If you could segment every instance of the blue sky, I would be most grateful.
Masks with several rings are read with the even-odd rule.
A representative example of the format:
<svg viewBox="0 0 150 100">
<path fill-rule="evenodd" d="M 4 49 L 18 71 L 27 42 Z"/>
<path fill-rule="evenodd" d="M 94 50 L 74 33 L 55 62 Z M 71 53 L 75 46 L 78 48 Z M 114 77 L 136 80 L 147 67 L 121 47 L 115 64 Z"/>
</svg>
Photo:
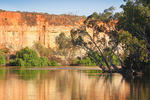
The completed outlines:
<svg viewBox="0 0 150 100">
<path fill-rule="evenodd" d="M 0 9 L 11 11 L 18 11 L 39 12 L 47 13 L 52 14 L 62 14 L 66 13 L 67 14 L 71 13 L 79 15 L 84 15 L 88 16 L 94 12 L 100 13 L 98 12 L 103 12 L 103 10 L 112 6 L 116 7 L 116 12 L 119 12 L 123 10 L 119 8 L 121 4 L 125 3 L 122 1 L 124 0 L 0 0 Z"/>
</svg>

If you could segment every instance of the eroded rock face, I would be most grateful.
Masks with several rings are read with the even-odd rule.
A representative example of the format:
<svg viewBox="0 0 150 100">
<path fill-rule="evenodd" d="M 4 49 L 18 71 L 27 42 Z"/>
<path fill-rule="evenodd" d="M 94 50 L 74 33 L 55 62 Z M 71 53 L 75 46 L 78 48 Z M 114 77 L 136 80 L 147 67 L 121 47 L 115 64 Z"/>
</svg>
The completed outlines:
<svg viewBox="0 0 150 100">
<path fill-rule="evenodd" d="M 55 15 L 43 14 L 35 13 L 19 12 L 14 12 L 0 11 L 0 48 L 5 47 L 9 48 L 16 51 L 27 46 L 32 47 L 35 42 L 39 42 L 43 44 L 45 47 L 49 47 L 53 48 L 56 46 L 55 42 L 55 38 L 62 32 L 66 33 L 66 37 L 70 35 L 70 30 L 74 27 L 78 27 L 82 25 L 84 20 L 85 20 L 85 17 L 80 16 L 62 15 Z"/>
<path fill-rule="evenodd" d="M 40 13 L 19 12 L 12 12 L 4 11 L 0 10 L 0 48 L 5 47 L 6 47 L 13 50 L 13 51 L 17 51 L 27 46 L 30 47 L 32 47 L 33 46 L 35 42 L 39 42 L 44 45 L 42 46 L 53 48 L 57 47 L 56 46 L 55 40 L 58 35 L 62 32 L 64 32 L 66 36 L 70 37 L 70 31 L 71 29 L 76 27 L 77 28 L 83 25 L 83 21 L 84 22 L 86 18 L 82 16 L 61 15 L 52 15 Z M 104 23 L 101 21 L 96 21 L 98 22 L 93 22 L 97 24 L 89 24 L 89 27 L 87 27 L 87 30 L 92 37 L 95 37 L 100 38 L 94 33 L 98 30 L 94 30 L 97 29 L 99 28 L 98 33 L 102 26 L 106 29 L 102 29 L 105 30 L 112 30 L 116 27 L 115 26 L 114 22 L 110 22 L 109 24 Z M 98 35 L 103 36 L 104 36 L 106 32 L 99 32 L 102 34 L 98 34 Z M 97 26 L 93 26 L 93 25 L 95 25 Z"/>
</svg>

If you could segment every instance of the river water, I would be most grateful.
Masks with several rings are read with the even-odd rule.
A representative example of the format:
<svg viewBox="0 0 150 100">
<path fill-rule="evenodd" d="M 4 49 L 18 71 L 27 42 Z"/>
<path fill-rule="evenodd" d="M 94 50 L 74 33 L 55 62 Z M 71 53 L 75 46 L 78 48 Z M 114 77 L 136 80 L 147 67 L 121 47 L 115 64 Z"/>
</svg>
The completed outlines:
<svg viewBox="0 0 150 100">
<path fill-rule="evenodd" d="M 115 74 L 111 75 L 104 73 L 96 68 L 97 69 L 88 68 L 90 69 L 84 68 L 27 68 L 29 69 L 23 68 L 1 67 L 0 70 L 0 100 L 150 100 L 150 80 L 149 76 L 142 78 L 135 78 L 135 77 L 127 79 L 123 78 L 120 74 Z"/>
</svg>

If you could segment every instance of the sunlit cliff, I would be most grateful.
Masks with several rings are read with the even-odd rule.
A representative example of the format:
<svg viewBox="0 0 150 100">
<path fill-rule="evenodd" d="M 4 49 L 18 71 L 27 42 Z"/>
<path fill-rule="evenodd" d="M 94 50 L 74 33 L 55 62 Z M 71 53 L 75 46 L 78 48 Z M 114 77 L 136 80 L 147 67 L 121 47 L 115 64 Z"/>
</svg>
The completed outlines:
<svg viewBox="0 0 150 100">
<path fill-rule="evenodd" d="M 15 12 L 0 10 L 0 48 L 5 47 L 6 47 L 15 51 L 19 50 L 27 46 L 30 47 L 32 47 L 33 46 L 35 42 L 39 42 L 44 45 L 42 46 L 53 48 L 57 47 L 56 46 L 55 38 L 62 32 L 64 32 L 66 36 L 70 37 L 70 30 L 73 28 L 77 28 L 83 25 L 86 18 L 85 16 L 69 15 L 64 14 L 60 15 L 56 15 L 44 13 L 26 12 Z M 100 34 L 99 33 L 99 37 L 103 37 L 108 38 L 108 37 L 105 33 L 107 30 L 114 29 L 115 25 L 111 22 L 107 25 L 107 24 L 100 21 L 101 22 L 97 22 L 98 27 L 99 27 L 103 26 L 105 29 L 105 31 Z M 88 27 L 87 30 L 93 37 L 94 31 L 92 27 Z"/>
<path fill-rule="evenodd" d="M 59 35 L 62 32 L 66 33 L 66 35 L 69 35 L 70 31 L 73 27 L 78 27 L 83 24 L 83 22 L 85 19 L 86 18 L 82 16 L 70 15 L 52 15 L 40 13 L 19 12 L 13 12 L 3 11 L 4 10 L 0 11 L 0 47 L 5 46 L 14 50 L 17 50 L 22 48 L 26 46 L 32 47 L 35 41 L 36 42 L 41 42 L 45 47 L 49 47 L 53 48 L 55 45 L 55 37 Z"/>
</svg>

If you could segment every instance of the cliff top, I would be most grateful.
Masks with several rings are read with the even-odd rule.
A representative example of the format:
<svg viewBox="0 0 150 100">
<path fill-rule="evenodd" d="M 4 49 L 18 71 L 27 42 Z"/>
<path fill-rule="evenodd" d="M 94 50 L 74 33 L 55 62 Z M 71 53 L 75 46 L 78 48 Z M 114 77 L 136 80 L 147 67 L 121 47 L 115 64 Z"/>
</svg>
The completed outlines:
<svg viewBox="0 0 150 100">
<path fill-rule="evenodd" d="M 60 26 L 58 25 L 73 26 L 77 26 L 83 24 L 83 21 L 87 18 L 84 16 L 71 15 L 67 14 L 57 15 L 45 13 L 28 12 L 22 12 L 18 11 L 16 12 L 10 11 L 0 10 L 0 26 L 9 25 L 9 26 L 16 25 L 23 25 L 25 24 L 29 26 L 35 26 L 42 22 L 43 23 L 47 23 L 49 25 Z"/>
</svg>

